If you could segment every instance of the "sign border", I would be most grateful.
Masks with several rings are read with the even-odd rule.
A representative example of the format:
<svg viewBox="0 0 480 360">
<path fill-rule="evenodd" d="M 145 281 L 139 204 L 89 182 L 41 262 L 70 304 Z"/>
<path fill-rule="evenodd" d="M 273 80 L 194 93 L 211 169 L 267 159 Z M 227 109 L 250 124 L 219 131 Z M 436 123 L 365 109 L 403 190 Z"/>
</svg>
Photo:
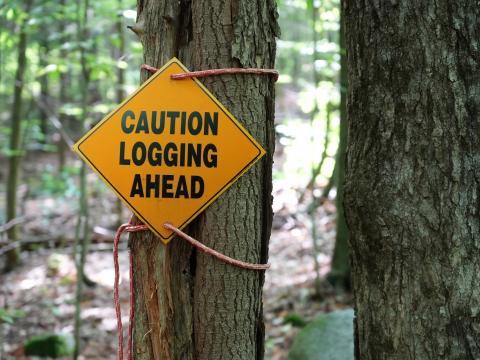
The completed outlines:
<svg viewBox="0 0 480 360">
<path fill-rule="evenodd" d="M 172 231 L 171 236 L 165 237 L 150 224 L 135 208 L 114 186 L 100 171 L 81 149 L 81 145 L 107 121 L 116 114 L 119 110 L 136 96 L 169 67 L 175 63 L 186 73 L 190 71 L 175 57 L 170 60 L 148 79 L 132 94 L 120 104 L 73 145 L 73 151 L 79 155 L 104 181 L 124 202 L 137 217 L 141 219 L 144 224 L 148 225 L 149 229 L 163 241 L 167 245 L 175 235 Z M 185 228 L 197 215 L 203 211 L 232 185 L 240 177 L 262 157 L 267 153 L 263 148 L 242 125 L 196 77 L 184 80 L 175 80 L 178 81 L 194 81 L 200 88 L 224 113 L 250 141 L 258 151 L 257 155 L 208 200 L 186 220 L 177 228 L 181 229 Z"/>
</svg>

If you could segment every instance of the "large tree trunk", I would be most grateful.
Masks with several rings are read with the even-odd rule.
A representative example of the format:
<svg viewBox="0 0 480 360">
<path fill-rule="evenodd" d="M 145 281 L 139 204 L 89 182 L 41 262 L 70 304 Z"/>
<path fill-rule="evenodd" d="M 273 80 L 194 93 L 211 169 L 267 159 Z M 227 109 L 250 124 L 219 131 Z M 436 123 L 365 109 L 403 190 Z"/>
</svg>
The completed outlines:
<svg viewBox="0 0 480 360">
<path fill-rule="evenodd" d="M 480 187 L 480 7 L 474 1 L 413 1 L 369 2 L 344 0 L 349 70 L 349 140 L 345 202 L 351 237 L 356 314 L 356 354 L 358 359 L 480 359 L 480 243 L 479 193 Z"/>
<path fill-rule="evenodd" d="M 22 96 L 24 84 L 24 76 L 26 68 L 27 30 L 28 17 L 32 6 L 32 0 L 25 1 L 25 12 L 27 15 L 22 21 L 20 25 L 17 61 L 17 67 L 14 86 L 14 93 L 11 116 L 9 167 L 7 185 L 7 195 L 6 218 L 7 222 L 14 219 L 17 215 L 17 189 L 20 176 L 20 170 L 22 151 L 22 143 L 21 145 L 22 131 L 21 127 L 22 121 Z M 19 258 L 19 250 L 16 248 L 7 251 L 5 270 L 11 270 L 18 264 Z M 10 241 L 15 241 L 17 238 L 17 226 L 13 226 L 8 230 L 7 234 Z"/>
<path fill-rule="evenodd" d="M 264 332 L 261 295 L 264 277 L 262 273 L 239 269 L 220 263 L 210 256 L 198 253 L 182 240 L 174 239 L 167 247 L 150 234 L 137 234 L 130 237 L 133 256 L 136 301 L 135 306 L 134 353 L 135 359 L 263 359 Z M 230 0 L 211 0 L 193 3 L 187 0 L 177 2 L 147 0 L 138 2 L 138 18 L 133 30 L 137 32 L 144 46 L 144 59 L 147 64 L 159 67 L 175 55 L 191 70 L 231 67 L 249 67 L 272 68 L 274 64 L 277 29 L 275 4 L 273 0 L 258 2 L 242 2 Z M 271 171 L 274 140 L 273 114 L 274 110 L 274 82 L 270 77 L 247 76 L 223 76 L 203 79 L 204 84 L 244 125 L 267 151 L 267 155 L 243 176 L 190 226 L 186 231 L 205 244 L 232 257 L 256 263 L 266 262 L 271 220 Z"/>
</svg>

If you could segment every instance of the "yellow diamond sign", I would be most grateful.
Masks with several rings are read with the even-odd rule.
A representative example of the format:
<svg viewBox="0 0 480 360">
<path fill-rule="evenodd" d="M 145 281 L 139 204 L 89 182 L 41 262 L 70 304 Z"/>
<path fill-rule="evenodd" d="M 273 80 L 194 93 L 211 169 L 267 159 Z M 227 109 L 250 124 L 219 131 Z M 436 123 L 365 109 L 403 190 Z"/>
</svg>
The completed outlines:
<svg viewBox="0 0 480 360">
<path fill-rule="evenodd" d="M 173 233 L 162 226 L 167 222 L 182 229 L 219 196 L 260 158 L 265 154 L 264 150 L 242 126 L 197 79 L 171 80 L 170 75 L 189 71 L 175 57 L 159 70 L 134 93 L 75 144 L 74 149 L 150 229 L 166 243 L 172 238 Z"/>
</svg>

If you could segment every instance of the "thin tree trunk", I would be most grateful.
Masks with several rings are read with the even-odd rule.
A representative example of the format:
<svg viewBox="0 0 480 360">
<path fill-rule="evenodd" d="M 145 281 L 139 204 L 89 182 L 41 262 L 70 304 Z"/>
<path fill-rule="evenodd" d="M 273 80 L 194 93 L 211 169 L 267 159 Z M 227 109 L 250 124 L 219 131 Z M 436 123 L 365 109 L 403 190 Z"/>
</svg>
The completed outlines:
<svg viewBox="0 0 480 360">
<path fill-rule="evenodd" d="M 345 165 L 346 151 L 348 130 L 346 109 L 347 73 L 347 68 L 345 47 L 343 12 L 341 10 L 340 25 L 340 39 L 339 43 L 340 51 L 340 66 L 341 64 L 339 84 L 340 88 L 340 122 L 339 143 L 336 157 L 335 172 L 337 184 L 336 206 L 337 210 L 335 247 L 333 253 L 331 270 L 327 277 L 330 283 L 345 289 L 350 289 L 350 273 L 351 269 L 349 256 L 348 235 L 348 230 L 345 218 L 343 201 L 344 197 Z"/>
<path fill-rule="evenodd" d="M 7 196 L 6 223 L 17 217 L 17 190 L 20 174 L 20 170 L 22 151 L 22 143 L 21 145 L 22 131 L 21 127 L 22 121 L 22 95 L 24 84 L 24 75 L 26 67 L 27 29 L 26 30 L 29 15 L 32 5 L 32 0 L 26 0 L 24 12 L 28 15 L 22 20 L 19 31 L 19 36 L 17 64 L 14 87 L 14 93 L 11 116 L 10 150 L 9 159 L 9 167 L 7 183 Z M 6 253 L 6 259 L 5 270 L 11 270 L 18 264 L 19 258 L 19 250 L 15 248 Z M 7 235 L 10 241 L 17 241 L 17 225 L 8 230 Z"/>
<path fill-rule="evenodd" d="M 137 234 L 130 237 L 133 256 L 136 302 L 135 306 L 134 359 L 262 359 L 264 349 L 264 331 L 261 296 L 264 274 L 239 269 L 220 263 L 208 255 L 198 254 L 182 240 L 176 238 L 166 247 L 151 235 Z M 274 63 L 277 28 L 275 3 L 271 0 L 259 2 L 244 2 L 211 0 L 193 3 L 183 0 L 179 2 L 138 1 L 138 20 L 133 29 L 139 34 L 144 46 L 145 63 L 159 67 L 175 55 L 192 70 L 231 67 L 249 67 L 272 68 Z M 257 263 L 266 261 L 271 221 L 271 171 L 274 142 L 273 111 L 274 90 L 273 79 L 267 77 L 245 76 L 222 76 L 202 80 L 208 89 L 237 117 L 269 153 L 243 176 L 186 230 L 203 243 L 230 256 Z"/>
<path fill-rule="evenodd" d="M 119 62 L 125 55 L 125 33 L 124 29 L 123 16 L 121 12 L 123 9 L 123 0 L 118 0 L 118 6 L 119 12 L 116 24 L 116 29 L 119 39 L 119 44 L 118 48 L 116 52 L 116 58 Z M 119 105 L 125 98 L 125 93 L 124 89 L 125 85 L 125 69 L 121 66 L 117 66 L 117 79 L 116 100 Z M 120 198 L 116 198 L 116 207 L 115 211 L 117 215 L 117 225 L 120 226 L 124 222 L 123 215 L 123 210 L 124 206 Z"/>
<path fill-rule="evenodd" d="M 40 84 L 40 98 L 43 103 L 48 104 L 49 102 L 49 82 L 48 73 L 46 73 L 41 76 L 39 80 Z M 42 39 L 39 45 L 39 62 L 42 69 L 48 65 L 48 60 L 49 48 L 48 39 Z M 42 136 L 41 142 L 46 145 L 48 138 L 48 114 L 43 109 L 39 109 L 40 111 L 40 128 L 43 138 Z M 44 27 L 42 36 L 48 36 L 48 31 L 46 27 Z"/>
<path fill-rule="evenodd" d="M 344 0 L 349 77 L 348 107 L 349 139 L 345 197 L 346 214 L 350 230 L 356 314 L 356 359 L 480 359 L 480 202 L 480 49 L 480 8 L 475 2 L 463 0 L 451 1 L 393 1 L 386 3 Z"/>
<path fill-rule="evenodd" d="M 60 73 L 59 94 L 59 98 L 60 106 L 63 106 L 67 102 L 68 98 L 67 90 L 68 88 L 68 71 L 63 71 Z M 63 171 L 66 163 L 66 154 L 69 149 L 67 147 L 64 140 L 60 138 L 58 144 L 58 171 L 60 175 Z M 61 18 L 60 22 L 59 31 L 61 35 L 62 43 L 68 41 L 68 37 L 65 33 L 66 29 L 66 22 L 65 18 L 66 14 L 65 7 L 65 0 L 60 0 L 59 4 L 61 8 Z M 58 117 L 63 128 L 68 132 L 69 129 L 68 118 L 63 111 L 58 111 Z M 68 55 L 61 43 L 60 46 L 60 59 L 66 60 Z"/>
<path fill-rule="evenodd" d="M 81 351 L 81 345 L 80 341 L 81 335 L 81 302 L 83 291 L 83 283 L 90 284 L 91 281 L 87 279 L 84 270 L 90 240 L 89 227 L 88 193 L 86 171 L 87 171 L 85 162 L 82 162 L 79 177 L 80 182 L 79 193 L 79 215 L 78 217 L 74 255 L 77 273 L 77 278 L 75 300 L 75 317 L 74 332 L 75 346 L 73 360 L 77 359 Z M 85 130 L 89 129 L 86 121 L 88 113 L 90 69 L 86 59 L 87 49 L 81 45 L 80 50 L 81 71 L 80 76 L 81 104 L 81 118 Z M 89 0 L 83 0 L 78 6 L 78 37 L 80 43 L 85 43 L 88 37 L 88 22 Z M 79 254 L 77 245 L 81 248 Z"/>
</svg>

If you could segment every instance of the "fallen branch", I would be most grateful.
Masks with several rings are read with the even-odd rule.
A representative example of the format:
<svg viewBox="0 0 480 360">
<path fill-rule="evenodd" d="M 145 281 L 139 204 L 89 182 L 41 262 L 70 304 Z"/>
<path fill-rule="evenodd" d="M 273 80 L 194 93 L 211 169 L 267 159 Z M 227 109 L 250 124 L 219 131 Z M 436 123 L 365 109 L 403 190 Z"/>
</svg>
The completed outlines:
<svg viewBox="0 0 480 360">
<path fill-rule="evenodd" d="M 33 220 L 36 217 L 32 216 L 22 216 L 13 219 L 2 225 L 0 225 L 0 233 L 1 233 L 5 232 L 14 227 L 20 224 Z"/>
<path fill-rule="evenodd" d="M 66 238 L 64 233 L 58 233 L 54 234 L 30 239 L 25 239 L 14 241 L 6 241 L 1 243 L 6 243 L 8 244 L 0 248 L 0 256 L 11 250 L 23 246 L 21 245 L 36 244 L 48 243 L 50 242 L 54 244 L 54 245 L 61 244 L 69 245 L 74 243 L 74 238 Z M 95 225 L 92 237 L 92 241 L 98 244 L 113 243 L 115 233 L 112 231 Z"/>
</svg>

